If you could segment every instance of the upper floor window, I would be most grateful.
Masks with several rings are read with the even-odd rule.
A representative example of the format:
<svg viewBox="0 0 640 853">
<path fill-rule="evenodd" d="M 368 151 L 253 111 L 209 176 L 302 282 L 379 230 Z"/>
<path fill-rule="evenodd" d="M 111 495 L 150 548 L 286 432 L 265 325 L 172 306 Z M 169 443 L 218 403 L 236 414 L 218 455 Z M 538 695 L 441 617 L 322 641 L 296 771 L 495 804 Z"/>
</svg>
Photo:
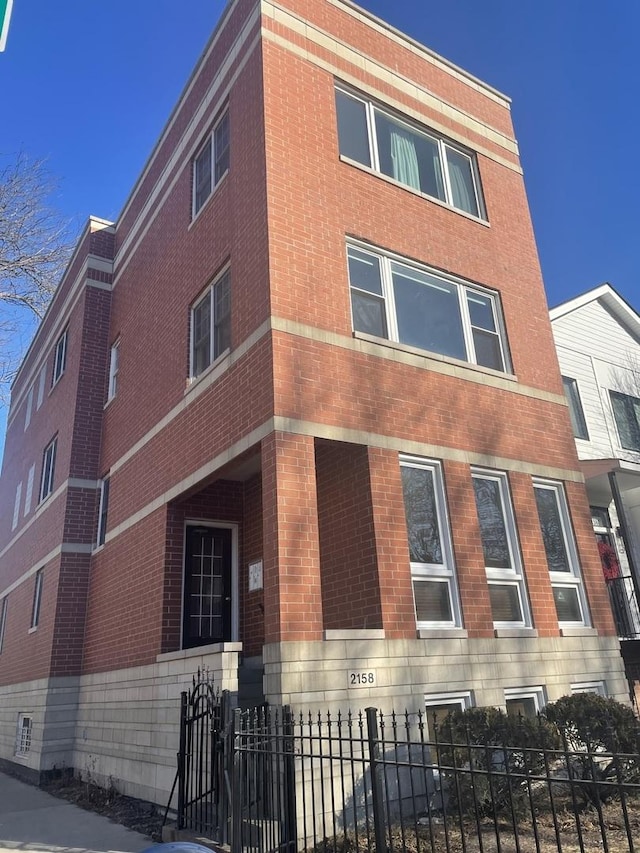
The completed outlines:
<svg viewBox="0 0 640 853">
<path fill-rule="evenodd" d="M 569 410 L 573 431 L 574 437 L 586 440 L 590 439 L 589 438 L 586 422 L 578 388 L 577 381 L 572 378 L 563 376 L 562 379 L 564 390 L 569 406 Z"/>
<path fill-rule="evenodd" d="M 229 117 L 227 111 L 219 120 L 196 155 L 193 162 L 193 217 L 198 213 L 216 186 L 229 169 Z"/>
<path fill-rule="evenodd" d="M 2 650 L 5 630 L 7 617 L 8 601 L 8 596 L 4 596 L 0 602 L 0 653 Z"/>
<path fill-rule="evenodd" d="M 37 628 L 39 622 L 42 598 L 44 571 L 43 569 L 39 569 L 35 575 L 34 595 L 32 605 L 31 630 Z"/>
<path fill-rule="evenodd" d="M 621 448 L 640 452 L 640 398 L 614 391 L 609 392 Z"/>
<path fill-rule="evenodd" d="M 336 89 L 336 103 L 340 154 L 385 175 L 417 191 L 477 217 L 484 217 L 475 157 L 471 153 L 430 131 L 381 109 L 370 101 L 340 89 Z"/>
<path fill-rule="evenodd" d="M 534 481 L 534 492 L 546 558 L 549 570 L 559 625 L 588 625 L 586 603 L 582 586 L 577 552 L 572 530 L 564 491 L 560 483 L 545 481 Z"/>
<path fill-rule="evenodd" d="M 17 486 L 15 496 L 13 517 L 11 530 L 13 531 L 17 527 L 19 516 L 20 507 L 22 492 L 22 481 L 20 481 Z"/>
<path fill-rule="evenodd" d="M 117 393 L 119 367 L 119 353 L 120 341 L 118 340 L 111 346 L 110 355 L 109 377 L 108 392 L 108 400 L 111 400 Z"/>
<path fill-rule="evenodd" d="M 39 376 L 38 387 L 37 399 L 36 404 L 36 409 L 39 409 L 43 403 L 46 380 L 47 367 L 45 363 L 42 368 Z"/>
<path fill-rule="evenodd" d="M 352 317 L 354 330 L 502 371 L 506 370 L 507 360 L 505 337 L 497 294 L 436 273 L 390 256 L 348 245 L 348 265 L 351 290 Z"/>
<path fill-rule="evenodd" d="M 226 269 L 207 289 L 205 293 L 191 309 L 191 336 L 190 371 L 192 379 L 197 377 L 230 346 L 231 317 L 230 312 L 230 270 Z"/>
<path fill-rule="evenodd" d="M 517 540 L 514 516 L 505 474 L 477 470 L 472 473 L 476 507 L 481 535 L 484 559 L 494 623 L 495 627 L 526 627 L 531 625 L 531 620 Z"/>
<path fill-rule="evenodd" d="M 105 477 L 101 483 L 101 487 L 99 513 L 98 521 L 97 544 L 99 546 L 104 545 L 106 536 L 108 509 L 110 482 L 109 478 Z"/>
<path fill-rule="evenodd" d="M 24 507 L 24 517 L 31 511 L 31 506 L 35 473 L 35 463 L 29 467 L 25 496 Z"/>
<path fill-rule="evenodd" d="M 26 431 L 30 423 L 32 414 L 33 404 L 34 391 L 34 387 L 32 384 L 28 392 L 26 404 L 24 430 Z"/>
<path fill-rule="evenodd" d="M 57 439 L 56 437 L 46 448 L 43 454 L 43 459 L 41 481 L 39 500 L 42 501 L 53 491 L 53 487 L 56 455 Z"/>
<path fill-rule="evenodd" d="M 401 472 L 410 557 L 417 628 L 444 627 L 456 627 L 462 623 L 455 574 L 452 545 L 450 537 L 442 472 L 439 463 L 404 457 L 401 461 Z"/>
<path fill-rule="evenodd" d="M 63 374 L 66 366 L 67 346 L 68 330 L 65 330 L 58 339 L 55 346 L 52 379 L 52 385 L 53 387 Z"/>
</svg>

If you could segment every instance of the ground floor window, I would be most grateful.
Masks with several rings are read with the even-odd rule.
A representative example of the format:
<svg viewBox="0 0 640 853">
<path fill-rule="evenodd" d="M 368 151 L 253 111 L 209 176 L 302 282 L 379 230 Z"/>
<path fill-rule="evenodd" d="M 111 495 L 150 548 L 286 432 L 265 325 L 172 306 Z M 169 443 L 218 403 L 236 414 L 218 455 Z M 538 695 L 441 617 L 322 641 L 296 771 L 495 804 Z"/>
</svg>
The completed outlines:
<svg viewBox="0 0 640 853">
<path fill-rule="evenodd" d="M 537 686 L 533 687 L 523 687 L 509 688 L 505 689 L 505 702 L 507 714 L 514 717 L 535 718 L 542 709 L 546 703 L 545 692 L 543 686 Z"/>
<path fill-rule="evenodd" d="M 455 627 L 461 625 L 461 614 L 455 574 L 454 560 L 446 506 L 446 499 L 440 463 L 412 457 L 401 457 L 401 472 L 411 567 L 416 618 L 418 628 L 440 627 Z"/>
<path fill-rule="evenodd" d="M 444 724 L 451 713 L 457 710 L 463 710 L 473 707 L 472 695 L 470 691 L 462 691 L 460 692 L 451 692 L 436 694 L 429 694 L 425 695 L 425 706 L 429 736 L 433 738 L 435 730 L 439 729 Z"/>
<path fill-rule="evenodd" d="M 32 739 L 32 717 L 28 714 L 20 713 L 18 719 L 15 754 L 18 756 L 26 756 L 30 751 Z"/>
</svg>

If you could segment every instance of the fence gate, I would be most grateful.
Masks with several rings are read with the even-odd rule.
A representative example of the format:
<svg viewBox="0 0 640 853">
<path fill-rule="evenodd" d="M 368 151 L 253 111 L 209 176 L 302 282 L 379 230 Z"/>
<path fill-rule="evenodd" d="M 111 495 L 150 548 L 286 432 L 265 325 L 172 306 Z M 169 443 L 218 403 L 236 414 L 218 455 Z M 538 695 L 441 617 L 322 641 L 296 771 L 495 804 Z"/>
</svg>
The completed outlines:
<svg viewBox="0 0 640 853">
<path fill-rule="evenodd" d="M 181 693 L 180 744 L 178 756 L 178 784 L 177 829 L 186 829 L 221 843 L 227 842 L 229 807 L 229 778 L 225 761 L 225 728 L 230 718 L 230 694 L 226 691 L 218 692 L 209 673 L 199 671 L 193 679 L 193 689 Z"/>
</svg>

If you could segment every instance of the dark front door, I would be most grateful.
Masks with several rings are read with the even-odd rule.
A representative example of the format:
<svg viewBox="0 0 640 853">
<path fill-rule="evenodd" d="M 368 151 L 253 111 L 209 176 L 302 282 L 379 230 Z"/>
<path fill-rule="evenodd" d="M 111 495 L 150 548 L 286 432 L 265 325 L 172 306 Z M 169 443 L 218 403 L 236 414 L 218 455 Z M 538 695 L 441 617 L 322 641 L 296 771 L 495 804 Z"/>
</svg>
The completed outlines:
<svg viewBox="0 0 640 853">
<path fill-rule="evenodd" d="M 231 640 L 231 572 L 232 538 L 230 529 L 199 526 L 188 526 L 186 531 L 183 647 L 187 648 Z"/>
</svg>

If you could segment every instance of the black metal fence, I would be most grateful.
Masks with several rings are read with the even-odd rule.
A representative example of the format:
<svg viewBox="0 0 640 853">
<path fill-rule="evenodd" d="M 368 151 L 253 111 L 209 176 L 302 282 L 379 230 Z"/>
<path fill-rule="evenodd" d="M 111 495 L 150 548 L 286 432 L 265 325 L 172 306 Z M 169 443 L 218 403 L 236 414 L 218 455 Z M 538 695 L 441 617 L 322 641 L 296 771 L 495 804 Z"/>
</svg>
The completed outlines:
<svg viewBox="0 0 640 853">
<path fill-rule="evenodd" d="M 179 806 L 179 823 L 231 847 L 231 852 L 314 851 L 325 853 L 412 851 L 418 853 L 536 853 L 543 851 L 640 853 L 640 757 L 637 753 L 571 748 L 569 739 L 521 738 L 518 746 L 498 741 L 478 743 L 471 729 L 452 731 L 446 723 L 439 728 L 424 713 L 384 714 L 373 708 L 357 713 L 292 714 L 288 708 L 263 708 L 248 712 L 232 711 L 221 731 L 208 741 L 203 734 L 184 741 L 195 752 L 184 756 L 183 767 L 214 774 L 209 780 L 197 784 L 191 776 Z M 218 750 L 220 761 L 200 758 L 194 753 L 201 748 Z"/>
<path fill-rule="evenodd" d="M 618 635 L 622 639 L 640 639 L 640 613 L 633 578 L 629 576 L 621 576 L 607 579 L 607 586 Z"/>
</svg>

